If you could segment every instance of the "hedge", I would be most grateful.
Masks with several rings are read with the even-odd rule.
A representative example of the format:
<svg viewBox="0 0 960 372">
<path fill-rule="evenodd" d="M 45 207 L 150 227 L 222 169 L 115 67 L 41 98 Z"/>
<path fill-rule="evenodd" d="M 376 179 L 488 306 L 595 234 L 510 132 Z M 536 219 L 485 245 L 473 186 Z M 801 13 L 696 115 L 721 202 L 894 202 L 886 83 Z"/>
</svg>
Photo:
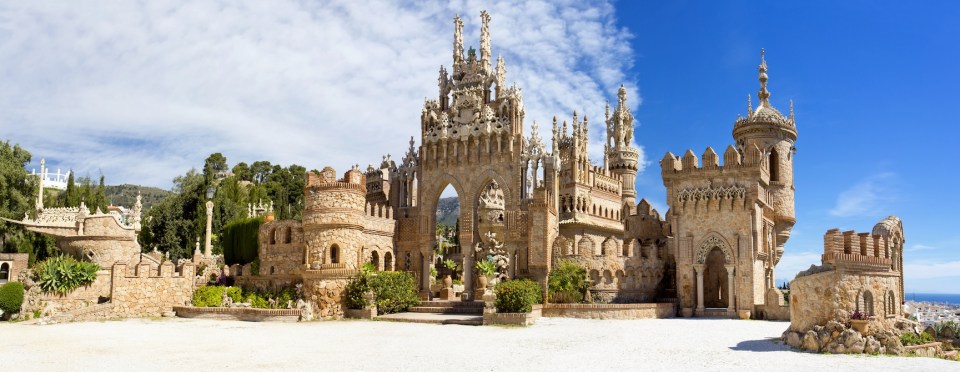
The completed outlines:
<svg viewBox="0 0 960 372">
<path fill-rule="evenodd" d="M 256 217 L 254 218 L 245 218 L 236 220 L 229 223 L 223 227 L 222 238 L 222 244 L 225 264 L 229 265 L 238 264 L 244 265 L 252 262 L 258 258 L 259 238 L 259 227 L 264 221 L 262 217 Z"/>
<path fill-rule="evenodd" d="M 494 289 L 496 296 L 495 305 L 497 312 L 504 313 L 527 313 L 532 311 L 532 304 L 543 304 L 542 291 L 540 284 L 535 281 L 528 279 L 518 279 L 499 282 Z"/>
<path fill-rule="evenodd" d="M 24 287 L 22 283 L 18 282 L 8 282 L 0 287 L 0 309 L 5 314 L 10 314 L 19 312 L 24 300 Z"/>
</svg>

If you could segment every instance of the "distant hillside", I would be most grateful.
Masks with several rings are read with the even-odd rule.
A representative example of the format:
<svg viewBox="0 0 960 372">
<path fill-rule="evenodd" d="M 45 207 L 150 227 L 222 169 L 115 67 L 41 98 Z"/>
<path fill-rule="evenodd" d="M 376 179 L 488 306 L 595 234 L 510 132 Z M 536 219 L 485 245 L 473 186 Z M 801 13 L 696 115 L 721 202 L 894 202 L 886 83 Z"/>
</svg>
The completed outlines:
<svg viewBox="0 0 960 372">
<path fill-rule="evenodd" d="M 458 197 L 439 198 L 436 214 L 437 212 L 437 222 L 449 226 L 454 226 L 459 216 L 460 210 Z"/>
<path fill-rule="evenodd" d="M 149 208 L 163 200 L 167 196 L 172 194 L 172 192 L 154 187 L 125 184 L 124 185 L 108 186 L 105 187 L 105 194 L 108 200 L 114 205 L 130 208 L 134 205 L 138 191 L 141 193 L 141 200 L 144 210 L 148 210 Z"/>
</svg>

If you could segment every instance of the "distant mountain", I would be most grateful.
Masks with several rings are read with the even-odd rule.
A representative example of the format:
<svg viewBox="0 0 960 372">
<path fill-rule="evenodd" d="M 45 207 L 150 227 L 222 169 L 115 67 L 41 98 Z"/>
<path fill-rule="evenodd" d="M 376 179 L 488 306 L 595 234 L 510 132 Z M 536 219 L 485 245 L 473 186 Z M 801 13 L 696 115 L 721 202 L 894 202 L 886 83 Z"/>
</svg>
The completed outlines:
<svg viewBox="0 0 960 372">
<path fill-rule="evenodd" d="M 460 210 L 458 197 L 439 198 L 436 214 L 437 214 L 437 222 L 449 226 L 454 226 L 460 214 Z"/>
<path fill-rule="evenodd" d="M 144 210 L 148 210 L 149 208 L 163 200 L 166 197 L 172 194 L 172 192 L 154 187 L 125 184 L 123 185 L 105 186 L 105 194 L 110 203 L 117 206 L 121 206 L 131 208 L 135 203 L 138 190 L 141 194 L 141 201 Z"/>
</svg>

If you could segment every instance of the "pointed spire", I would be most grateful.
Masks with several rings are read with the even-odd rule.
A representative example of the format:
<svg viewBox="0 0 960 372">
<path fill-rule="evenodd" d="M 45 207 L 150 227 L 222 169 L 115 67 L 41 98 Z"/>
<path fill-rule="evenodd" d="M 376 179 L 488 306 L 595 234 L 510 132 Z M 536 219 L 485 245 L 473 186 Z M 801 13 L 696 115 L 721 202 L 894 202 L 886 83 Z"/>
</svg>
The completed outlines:
<svg viewBox="0 0 960 372">
<path fill-rule="evenodd" d="M 768 79 L 767 70 L 767 66 L 765 60 L 765 52 L 763 48 L 761 48 L 761 63 L 758 67 L 760 85 L 760 89 L 758 93 L 758 97 L 760 100 L 760 106 L 765 106 L 770 107 L 769 99 L 770 93 L 767 89 L 767 83 Z"/>
<path fill-rule="evenodd" d="M 794 121 L 794 110 L 793 101 L 791 98 L 790 100 L 789 115 L 789 119 L 790 121 Z"/>
<path fill-rule="evenodd" d="M 453 48 L 454 48 L 453 54 L 454 68 L 455 73 L 458 70 L 457 66 L 463 59 L 463 35 L 462 37 L 463 24 L 462 20 L 458 14 L 454 18 L 455 31 Z"/>
<path fill-rule="evenodd" d="M 491 67 L 491 45 L 489 24 L 491 18 L 489 14 L 485 9 L 481 13 L 482 27 L 481 25 L 480 57 L 481 65 L 485 71 L 490 71 Z"/>
<path fill-rule="evenodd" d="M 752 95 L 748 94 L 747 99 L 748 107 L 747 114 L 748 118 L 752 113 L 753 112 L 752 105 L 751 96 Z"/>
<path fill-rule="evenodd" d="M 605 121 L 609 121 L 610 119 L 610 108 L 609 101 L 607 101 L 605 105 Z"/>
</svg>

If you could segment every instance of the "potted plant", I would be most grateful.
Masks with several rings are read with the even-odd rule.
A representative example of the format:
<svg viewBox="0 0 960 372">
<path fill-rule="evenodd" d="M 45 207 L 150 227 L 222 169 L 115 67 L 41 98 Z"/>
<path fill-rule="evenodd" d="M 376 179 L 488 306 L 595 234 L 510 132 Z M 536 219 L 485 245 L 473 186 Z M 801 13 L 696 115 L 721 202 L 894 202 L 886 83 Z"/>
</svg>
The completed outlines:
<svg viewBox="0 0 960 372">
<path fill-rule="evenodd" d="M 866 332 L 868 323 L 868 317 L 862 313 L 857 310 L 850 314 L 850 319 L 851 327 L 862 334 Z"/>
<path fill-rule="evenodd" d="M 485 259 L 476 261 L 475 266 L 479 275 L 477 275 L 477 285 L 478 289 L 486 288 L 489 282 L 489 276 L 492 276 L 495 272 L 496 268 L 493 262 Z"/>
<path fill-rule="evenodd" d="M 443 266 L 452 273 L 456 271 L 457 265 L 453 260 L 447 259 L 443 261 Z M 452 279 L 451 274 L 446 274 L 443 278 L 443 288 L 451 288 L 452 284 Z"/>
</svg>

